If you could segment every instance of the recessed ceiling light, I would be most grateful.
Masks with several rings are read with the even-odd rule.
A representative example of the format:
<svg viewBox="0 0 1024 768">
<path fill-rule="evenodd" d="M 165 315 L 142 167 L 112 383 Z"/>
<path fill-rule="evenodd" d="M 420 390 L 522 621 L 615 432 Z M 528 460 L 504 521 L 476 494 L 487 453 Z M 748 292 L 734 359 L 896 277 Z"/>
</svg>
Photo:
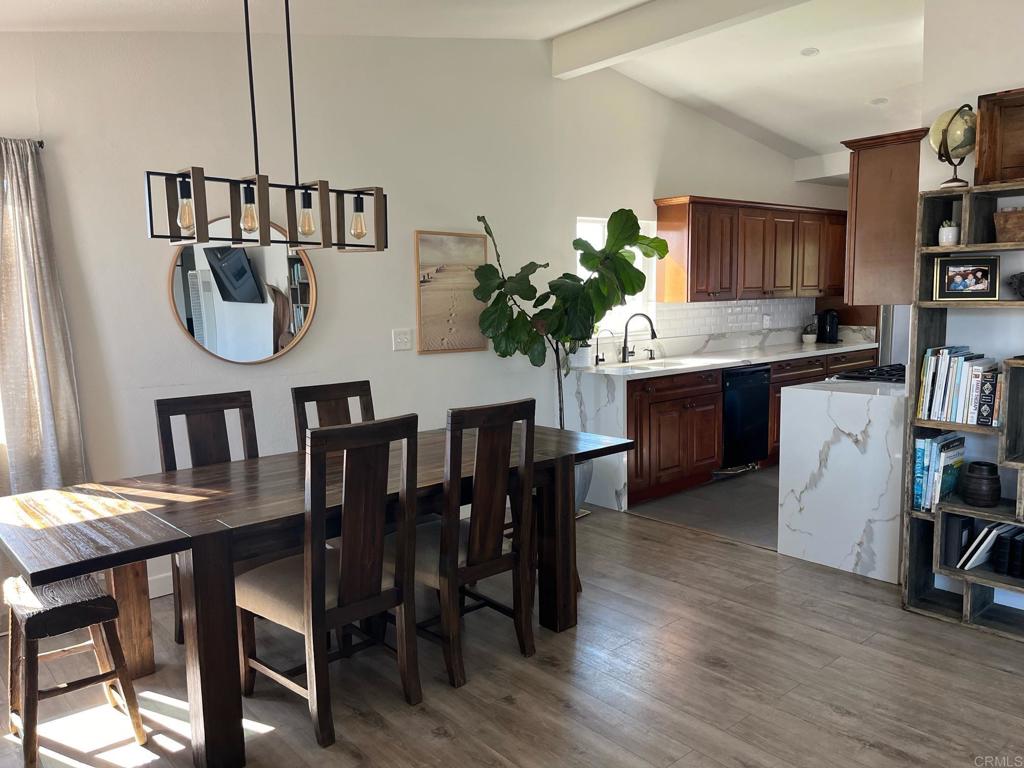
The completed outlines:
<svg viewBox="0 0 1024 768">
<path fill-rule="evenodd" d="M 886 97 L 878 97 L 870 99 L 869 104 L 875 106 L 879 106 L 887 104 L 890 100 Z"/>
<path fill-rule="evenodd" d="M 806 47 L 800 51 L 800 54 L 805 57 L 811 57 L 816 56 L 820 53 L 820 49 L 813 47 Z"/>
</svg>

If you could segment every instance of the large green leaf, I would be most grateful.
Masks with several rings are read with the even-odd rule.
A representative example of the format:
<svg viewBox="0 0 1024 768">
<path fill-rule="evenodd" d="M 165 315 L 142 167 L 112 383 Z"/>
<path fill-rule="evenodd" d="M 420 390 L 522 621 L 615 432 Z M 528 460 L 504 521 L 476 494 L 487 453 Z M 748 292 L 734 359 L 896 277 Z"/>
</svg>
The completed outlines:
<svg viewBox="0 0 1024 768">
<path fill-rule="evenodd" d="M 478 300 L 486 302 L 489 301 L 494 292 L 502 286 L 503 280 L 497 267 L 492 264 L 484 264 L 474 269 L 474 275 L 478 283 L 477 287 L 474 289 L 473 294 Z"/>
<path fill-rule="evenodd" d="M 537 367 L 543 366 L 546 358 L 547 346 L 543 336 L 535 334 L 528 347 L 527 354 L 532 364 Z"/>
<path fill-rule="evenodd" d="M 605 245 L 602 250 L 606 253 L 616 253 L 625 247 L 635 243 L 640 234 L 639 222 L 634 212 L 628 209 L 620 209 L 611 214 L 607 223 L 607 236 Z"/>
<path fill-rule="evenodd" d="M 535 330 L 543 336 L 559 337 L 563 332 L 565 317 L 565 305 L 557 301 L 553 307 L 542 309 L 533 316 L 532 323 Z"/>
<path fill-rule="evenodd" d="M 572 243 L 574 249 L 587 254 L 597 253 L 597 249 L 585 239 L 577 238 Z"/>
<path fill-rule="evenodd" d="M 499 294 L 481 313 L 479 321 L 481 332 L 487 337 L 493 339 L 506 330 L 512 318 L 512 311 L 504 294 Z"/>
<path fill-rule="evenodd" d="M 533 274 L 542 268 L 548 268 L 548 263 L 542 264 L 530 261 L 525 265 L 512 277 L 505 282 L 504 290 L 511 295 L 517 296 L 526 300 L 531 301 L 537 296 L 537 289 L 532 283 L 530 279 Z"/>
<path fill-rule="evenodd" d="M 620 284 L 623 294 L 627 296 L 636 294 L 642 291 L 646 282 L 646 278 L 643 272 L 617 254 L 608 258 L 607 262 L 610 268 L 614 273 Z"/>
<path fill-rule="evenodd" d="M 639 235 L 636 240 L 635 246 L 645 257 L 661 259 L 665 257 L 668 253 L 668 245 L 665 239 L 658 237 L 651 237 L 643 235 Z"/>
<path fill-rule="evenodd" d="M 515 354 L 518 350 L 518 345 L 510 332 L 507 331 L 498 335 L 493 338 L 494 351 L 501 357 L 509 357 Z"/>
<path fill-rule="evenodd" d="M 597 271 L 602 259 L 602 255 L 598 253 L 584 253 L 579 257 L 579 262 L 583 267 L 592 272 Z"/>
<path fill-rule="evenodd" d="M 536 308 L 540 307 L 543 305 L 551 298 L 552 294 L 550 291 L 546 291 L 537 296 L 533 303 L 533 307 Z"/>
</svg>

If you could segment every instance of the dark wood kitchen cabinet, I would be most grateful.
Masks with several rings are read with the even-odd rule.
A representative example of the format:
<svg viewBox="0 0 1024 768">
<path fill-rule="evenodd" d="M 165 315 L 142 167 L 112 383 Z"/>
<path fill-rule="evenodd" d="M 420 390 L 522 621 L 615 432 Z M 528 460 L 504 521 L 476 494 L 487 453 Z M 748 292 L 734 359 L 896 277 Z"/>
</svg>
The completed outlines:
<svg viewBox="0 0 1024 768">
<path fill-rule="evenodd" d="M 712 472 L 721 466 L 723 448 L 722 439 L 722 400 L 720 371 L 711 371 L 627 382 L 627 435 L 636 442 L 636 448 L 628 454 L 629 499 L 631 503 L 666 495 L 710 480 Z"/>
<path fill-rule="evenodd" d="M 841 142 L 850 150 L 849 206 L 844 293 L 845 302 L 850 305 L 909 304 L 915 300 L 914 269 L 919 181 L 920 144 L 928 129 L 916 129 L 908 131 L 869 137 Z"/>
<path fill-rule="evenodd" d="M 831 210 L 688 196 L 655 200 L 658 207 L 658 234 L 669 242 L 669 255 L 657 264 L 656 297 L 659 302 L 683 302 L 821 296 L 834 292 L 842 293 L 842 282 L 845 276 L 845 236 L 845 212 Z"/>
<path fill-rule="evenodd" d="M 794 280 L 796 269 L 797 247 L 797 215 L 783 211 L 775 211 L 759 208 L 739 208 L 738 229 L 739 298 L 755 299 L 792 297 L 796 295 Z"/>
</svg>

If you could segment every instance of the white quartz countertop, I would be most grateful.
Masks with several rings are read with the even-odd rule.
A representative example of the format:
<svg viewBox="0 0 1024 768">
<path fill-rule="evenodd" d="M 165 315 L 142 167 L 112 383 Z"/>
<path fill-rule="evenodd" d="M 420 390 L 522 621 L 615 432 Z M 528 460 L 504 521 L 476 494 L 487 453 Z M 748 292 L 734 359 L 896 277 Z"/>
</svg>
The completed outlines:
<svg viewBox="0 0 1024 768">
<path fill-rule="evenodd" d="M 794 343 L 692 354 L 676 357 L 669 357 L 657 360 L 607 364 L 576 369 L 581 373 L 620 377 L 628 380 L 643 379 L 674 374 L 682 372 L 728 368 L 782 361 L 824 354 L 832 354 L 878 348 L 875 342 L 839 342 L 834 344 L 812 344 Z"/>
<path fill-rule="evenodd" d="M 814 392 L 859 394 L 871 396 L 894 397 L 907 397 L 906 383 L 877 382 L 842 380 L 831 378 L 823 381 L 785 387 L 784 393 L 796 390 Z"/>
</svg>

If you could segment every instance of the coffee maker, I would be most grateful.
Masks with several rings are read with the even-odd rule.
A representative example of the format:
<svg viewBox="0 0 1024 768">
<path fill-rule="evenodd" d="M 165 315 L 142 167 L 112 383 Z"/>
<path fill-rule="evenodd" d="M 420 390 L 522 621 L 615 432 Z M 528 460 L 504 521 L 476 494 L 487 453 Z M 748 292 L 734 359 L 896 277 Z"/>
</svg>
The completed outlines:
<svg viewBox="0 0 1024 768">
<path fill-rule="evenodd" d="M 817 325 L 817 342 L 834 344 L 839 342 L 838 333 L 839 321 L 838 312 L 833 309 L 826 309 L 816 315 Z"/>
</svg>

